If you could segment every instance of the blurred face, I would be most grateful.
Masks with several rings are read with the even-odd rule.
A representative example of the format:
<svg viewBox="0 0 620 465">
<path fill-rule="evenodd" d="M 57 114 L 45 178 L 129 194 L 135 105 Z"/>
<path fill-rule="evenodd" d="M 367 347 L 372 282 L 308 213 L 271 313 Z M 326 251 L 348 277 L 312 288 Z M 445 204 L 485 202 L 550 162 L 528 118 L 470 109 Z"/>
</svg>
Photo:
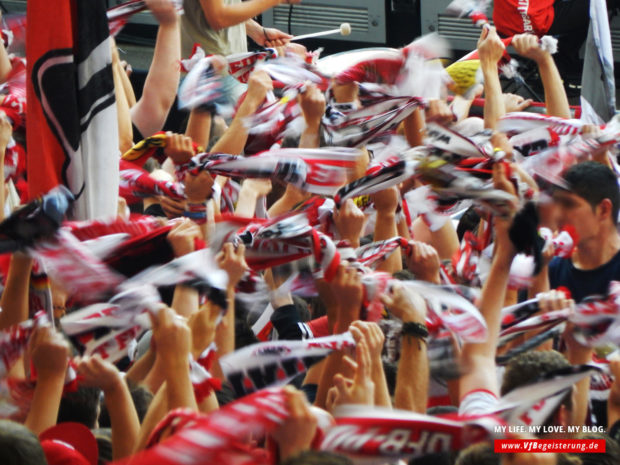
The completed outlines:
<svg viewBox="0 0 620 465">
<path fill-rule="evenodd" d="M 584 199 L 576 194 L 565 191 L 556 191 L 553 196 L 556 209 L 557 226 L 561 228 L 566 225 L 570 225 L 574 226 L 578 235 L 580 244 L 589 239 L 596 238 L 600 230 L 601 222 L 601 204 L 593 209 L 589 203 Z"/>
</svg>

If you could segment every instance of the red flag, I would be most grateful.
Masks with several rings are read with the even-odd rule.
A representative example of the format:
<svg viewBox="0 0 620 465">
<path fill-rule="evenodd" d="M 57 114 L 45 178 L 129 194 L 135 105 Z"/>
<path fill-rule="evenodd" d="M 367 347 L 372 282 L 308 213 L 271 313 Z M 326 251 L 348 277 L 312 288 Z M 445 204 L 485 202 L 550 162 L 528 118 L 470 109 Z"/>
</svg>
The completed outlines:
<svg viewBox="0 0 620 465">
<path fill-rule="evenodd" d="M 33 197 L 49 190 L 59 184 L 65 184 L 78 199 L 74 216 L 78 219 L 87 219 L 116 214 L 118 187 L 118 132 L 108 26 L 104 1 L 84 2 L 72 0 L 60 2 L 50 2 L 43 0 L 31 0 L 27 6 L 27 130 L 29 195 Z"/>
</svg>

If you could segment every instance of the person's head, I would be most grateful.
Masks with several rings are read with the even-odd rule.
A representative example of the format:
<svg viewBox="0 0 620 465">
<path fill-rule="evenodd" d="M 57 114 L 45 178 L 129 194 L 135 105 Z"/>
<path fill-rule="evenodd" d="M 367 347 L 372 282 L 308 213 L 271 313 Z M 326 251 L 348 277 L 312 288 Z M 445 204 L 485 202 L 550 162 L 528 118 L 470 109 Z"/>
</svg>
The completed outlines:
<svg viewBox="0 0 620 465">
<path fill-rule="evenodd" d="M 600 433 L 584 433 L 578 435 L 575 439 L 585 439 L 590 440 L 594 439 L 605 440 L 606 449 L 604 453 L 589 453 L 587 452 L 574 454 L 580 458 L 583 465 L 616 465 L 620 463 L 620 446 L 616 441 L 606 434 Z"/>
<path fill-rule="evenodd" d="M 80 386 L 75 392 L 64 394 L 61 401 L 57 419 L 57 423 L 70 422 L 75 422 L 80 423 L 91 429 L 98 426 L 97 422 L 100 411 L 100 398 L 101 390 L 97 388 Z"/>
<path fill-rule="evenodd" d="M 111 432 L 111 428 L 100 428 L 93 431 L 93 433 L 97 442 L 98 450 L 98 465 L 103 465 L 112 462 L 113 458 L 112 449 Z"/>
<path fill-rule="evenodd" d="M 588 161 L 573 166 L 564 173 L 563 178 L 567 185 L 567 189 L 556 189 L 554 193 L 554 202 L 557 208 L 557 214 L 558 226 L 570 225 L 575 227 L 580 243 L 590 240 L 599 238 L 600 234 L 612 230 L 617 223 L 620 200 L 620 195 L 617 178 L 611 169 L 599 163 Z"/>
<path fill-rule="evenodd" d="M 4 465 L 47 465 L 47 463 L 44 452 L 36 435 L 23 425 L 9 420 L 0 420 L 0 462 Z"/>
<path fill-rule="evenodd" d="M 142 422 L 150 404 L 153 398 L 153 394 L 146 388 L 126 378 L 126 381 L 140 422 Z M 109 412 L 105 404 L 106 403 L 101 403 L 100 413 L 98 417 L 98 424 L 99 428 L 107 428 L 111 427 L 111 421 L 109 416 Z"/>
<path fill-rule="evenodd" d="M 503 396 L 515 389 L 524 386 L 534 383 L 542 376 L 546 374 L 557 370 L 571 367 L 571 365 L 565 357 L 559 352 L 552 350 L 546 351 L 527 351 L 513 358 L 508 364 L 504 373 L 501 389 L 501 395 Z M 549 417 L 544 425 L 566 425 L 569 421 L 569 414 L 572 408 L 573 400 L 573 391 L 569 391 L 558 408 Z"/>
<path fill-rule="evenodd" d="M 455 461 L 455 465 L 500 465 L 500 455 L 494 453 L 493 448 L 489 443 L 484 442 L 472 445 L 462 450 Z"/>
<path fill-rule="evenodd" d="M 288 458 L 280 463 L 283 465 L 353 465 L 353 462 L 349 458 L 328 452 L 317 451 L 309 450 Z"/>
</svg>

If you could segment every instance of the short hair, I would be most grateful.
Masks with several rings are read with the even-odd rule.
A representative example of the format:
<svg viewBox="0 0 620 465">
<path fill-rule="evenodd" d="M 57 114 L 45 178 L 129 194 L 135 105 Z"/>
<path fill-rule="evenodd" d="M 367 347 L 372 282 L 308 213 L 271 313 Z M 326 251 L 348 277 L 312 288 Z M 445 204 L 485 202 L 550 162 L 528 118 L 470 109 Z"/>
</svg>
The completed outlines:
<svg viewBox="0 0 620 465">
<path fill-rule="evenodd" d="M 282 462 L 282 465 L 353 465 L 353 462 L 347 457 L 329 452 L 309 450 L 288 458 Z"/>
<path fill-rule="evenodd" d="M 140 424 L 143 421 L 147 411 L 154 396 L 149 389 L 129 379 L 125 378 L 125 383 L 126 381 Z M 106 404 L 102 402 L 98 424 L 99 428 L 107 428 L 111 427 L 111 422 L 108 409 Z"/>
<path fill-rule="evenodd" d="M 57 420 L 57 423 L 70 422 L 75 422 L 80 423 L 91 429 L 95 428 L 99 413 L 99 407 L 101 390 L 99 388 L 80 386 L 75 392 L 65 393 L 61 399 Z"/>
<path fill-rule="evenodd" d="M 600 439 L 605 440 L 606 447 L 604 453 L 589 453 L 587 452 L 581 453 L 574 454 L 579 457 L 583 465 L 616 465 L 620 463 L 620 445 L 607 434 L 601 433 L 584 433 L 577 435 L 576 439 L 589 439 L 587 440 Z"/>
<path fill-rule="evenodd" d="M 611 169 L 600 163 L 592 161 L 587 161 L 572 166 L 564 173 L 563 178 L 566 182 L 570 191 L 587 201 L 593 209 L 605 199 L 610 199 L 612 206 L 612 220 L 614 225 L 617 224 L 618 214 L 620 206 L 620 190 L 618 184 L 618 179 Z"/>
<path fill-rule="evenodd" d="M 568 361 L 561 353 L 554 350 L 540 351 L 531 350 L 518 355 L 508 362 L 504 375 L 501 390 L 502 397 L 516 388 L 527 385 L 534 382 L 546 373 L 564 368 L 568 368 L 572 366 Z"/>
<path fill-rule="evenodd" d="M 571 364 L 568 361 L 561 353 L 554 350 L 540 351 L 531 350 L 518 355 L 511 360 L 506 367 L 501 388 L 501 395 L 503 396 L 515 389 L 535 382 L 545 374 L 559 369 L 570 368 Z M 570 390 L 562 400 L 561 404 L 570 410 L 572 407 L 572 393 Z M 557 410 L 550 416 L 545 425 L 553 423 L 553 418 Z"/>
<path fill-rule="evenodd" d="M 47 465 L 47 461 L 43 450 L 37 436 L 24 425 L 8 420 L 0 420 L 0 462 L 4 465 Z"/>
<path fill-rule="evenodd" d="M 92 431 L 92 432 L 97 442 L 98 450 L 98 465 L 104 465 L 108 463 L 113 461 L 113 456 L 111 436 L 111 428 L 100 428 Z"/>
<path fill-rule="evenodd" d="M 461 451 L 456 460 L 455 465 L 500 465 L 500 454 L 495 454 L 492 445 L 486 442 L 478 443 L 470 446 Z"/>
</svg>

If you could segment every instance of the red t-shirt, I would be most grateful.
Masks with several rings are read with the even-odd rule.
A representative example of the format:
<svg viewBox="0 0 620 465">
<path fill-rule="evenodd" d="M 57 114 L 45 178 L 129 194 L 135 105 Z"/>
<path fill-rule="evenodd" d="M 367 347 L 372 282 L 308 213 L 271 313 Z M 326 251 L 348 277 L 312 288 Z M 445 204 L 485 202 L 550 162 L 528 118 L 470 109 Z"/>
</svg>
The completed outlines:
<svg viewBox="0 0 620 465">
<path fill-rule="evenodd" d="M 510 36 L 526 32 L 535 34 L 539 36 L 546 34 L 552 24 L 554 17 L 554 0 L 494 0 L 493 19 L 498 32 L 503 35 Z"/>
</svg>

